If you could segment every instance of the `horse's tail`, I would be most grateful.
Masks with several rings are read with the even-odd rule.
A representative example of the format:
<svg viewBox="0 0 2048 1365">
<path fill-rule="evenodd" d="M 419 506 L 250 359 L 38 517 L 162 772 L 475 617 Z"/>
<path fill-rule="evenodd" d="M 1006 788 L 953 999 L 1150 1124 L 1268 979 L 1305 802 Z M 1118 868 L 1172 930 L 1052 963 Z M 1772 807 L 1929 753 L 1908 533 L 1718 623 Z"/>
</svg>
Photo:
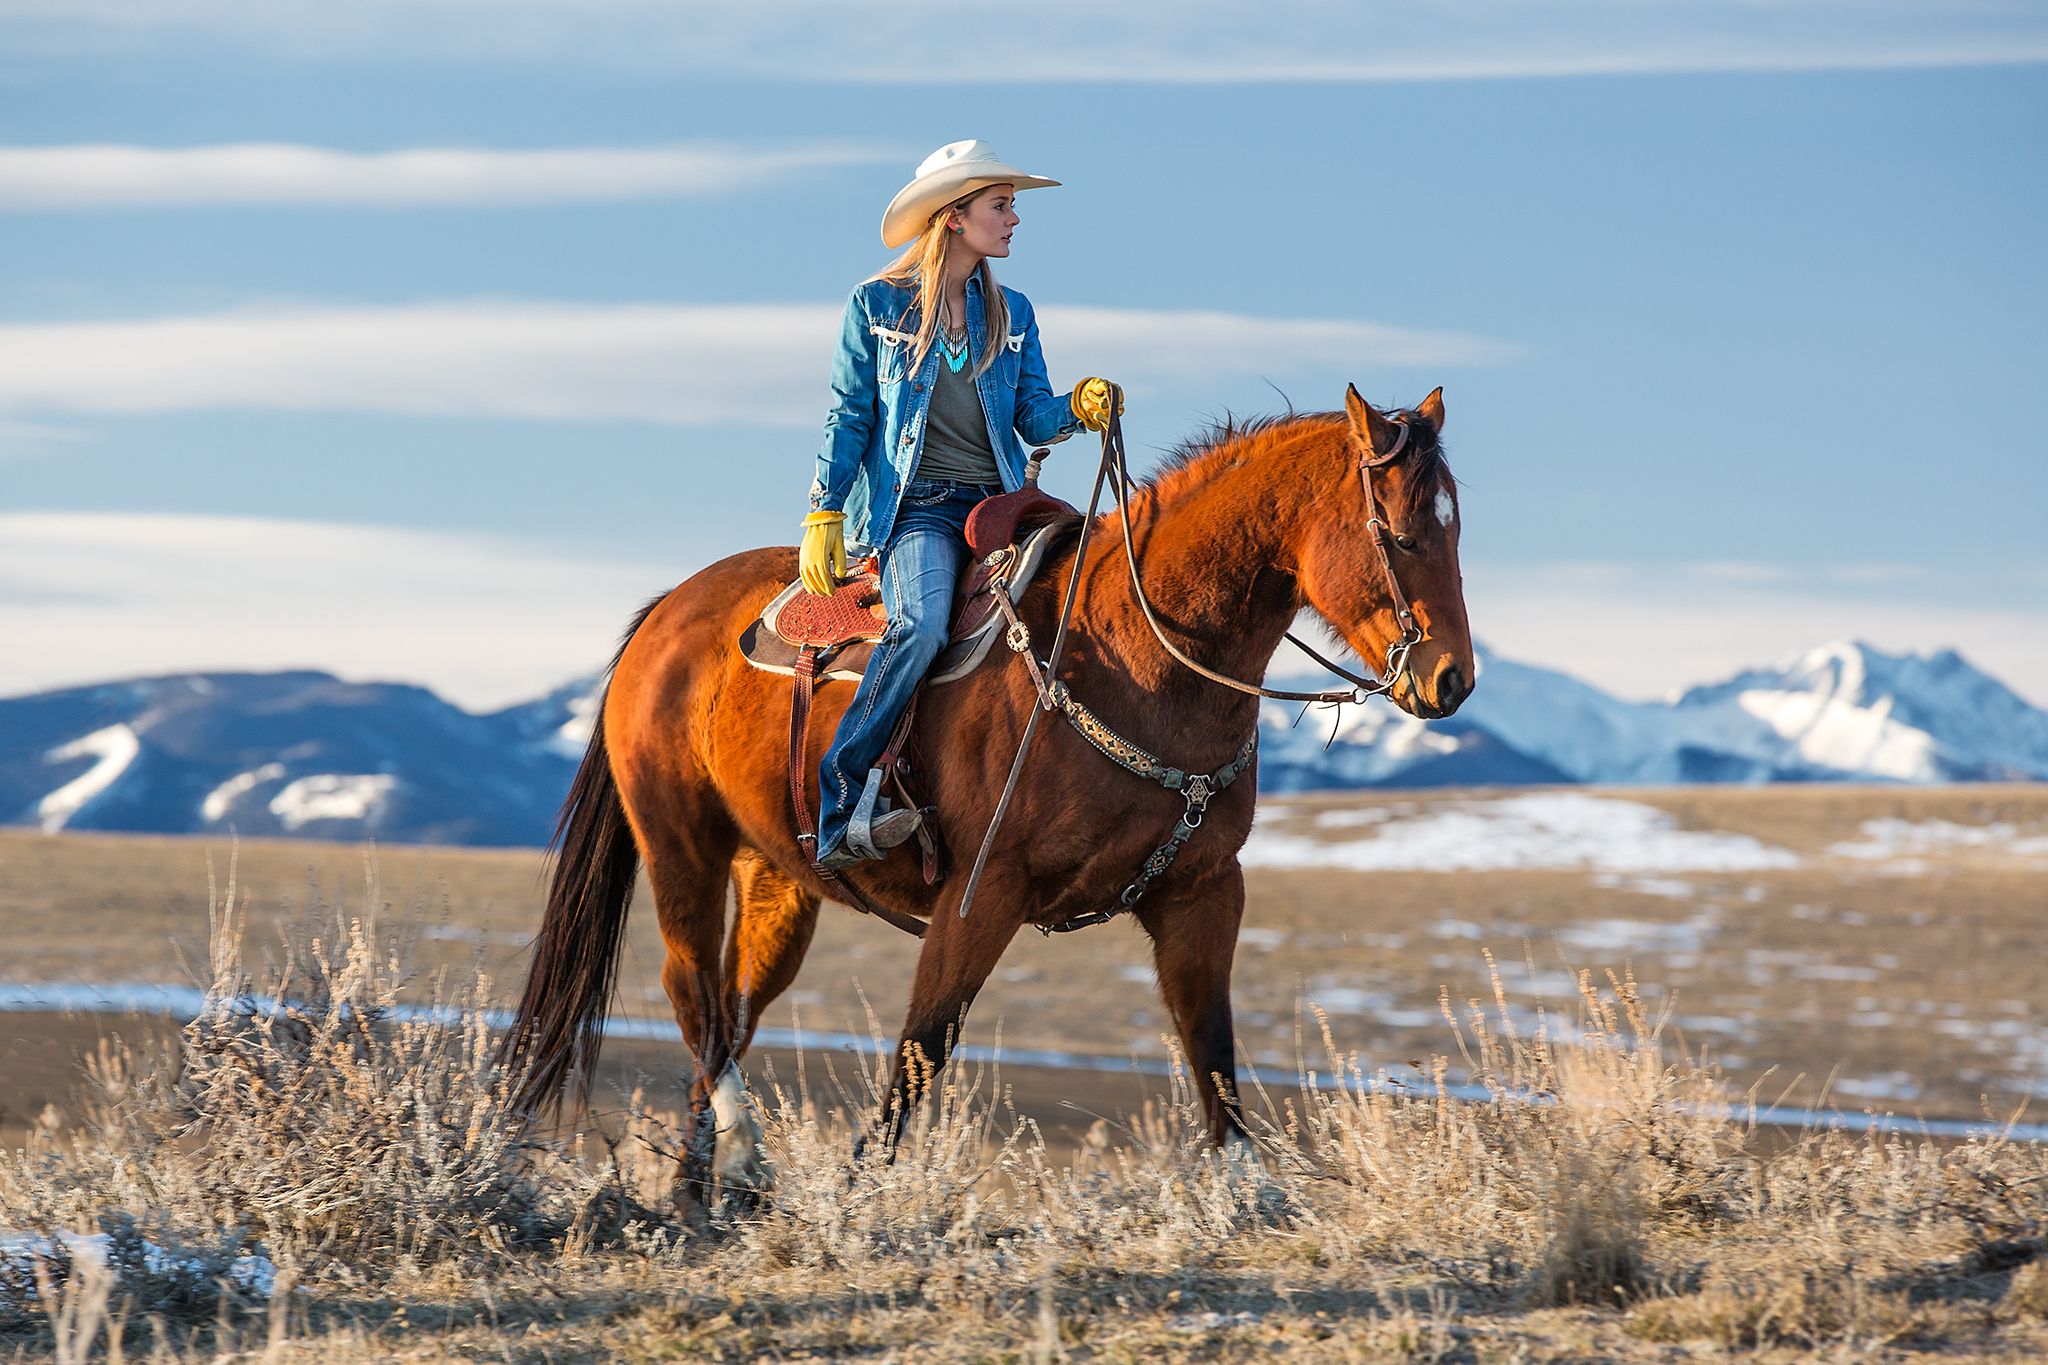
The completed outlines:
<svg viewBox="0 0 2048 1365">
<path fill-rule="evenodd" d="M 596 711 L 592 736 L 560 814 L 550 847 L 557 855 L 544 915 L 518 1009 L 498 1059 L 514 1072 L 514 1109 L 527 1116 L 556 1113 L 572 1080 L 580 1103 L 586 1101 L 602 1038 L 640 858 L 612 770 L 603 721 L 609 683 Z M 659 600 L 641 611 L 620 645 L 620 655 Z"/>
</svg>

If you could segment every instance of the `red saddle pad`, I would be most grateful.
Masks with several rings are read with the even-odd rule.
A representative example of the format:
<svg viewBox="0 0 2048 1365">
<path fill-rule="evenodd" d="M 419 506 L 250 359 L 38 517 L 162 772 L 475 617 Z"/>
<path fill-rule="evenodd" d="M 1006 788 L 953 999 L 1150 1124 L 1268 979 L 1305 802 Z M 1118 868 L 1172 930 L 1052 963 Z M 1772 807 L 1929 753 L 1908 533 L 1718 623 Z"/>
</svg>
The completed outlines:
<svg viewBox="0 0 2048 1365">
<path fill-rule="evenodd" d="M 877 640 L 886 628 L 886 617 L 879 590 L 879 582 L 872 572 L 864 571 L 840 585 L 829 597 L 819 597 L 806 592 L 798 593 L 785 603 L 775 619 L 776 634 L 793 646 L 824 649 L 855 641 Z"/>
</svg>

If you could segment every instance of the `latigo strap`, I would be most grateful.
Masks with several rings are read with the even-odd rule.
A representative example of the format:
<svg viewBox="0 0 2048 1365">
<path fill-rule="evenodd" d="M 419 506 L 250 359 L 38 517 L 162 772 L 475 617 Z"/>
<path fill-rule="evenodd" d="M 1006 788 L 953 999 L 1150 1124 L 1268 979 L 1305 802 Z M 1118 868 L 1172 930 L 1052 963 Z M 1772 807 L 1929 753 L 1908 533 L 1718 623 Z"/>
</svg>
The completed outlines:
<svg viewBox="0 0 2048 1365">
<path fill-rule="evenodd" d="M 817 668 L 817 649 L 808 645 L 800 651 L 795 665 L 791 712 L 789 785 L 799 842 L 813 860 L 813 869 L 827 886 L 840 893 L 854 908 L 876 917 L 917 938 L 923 938 L 927 927 L 921 920 L 871 902 L 860 890 L 833 870 L 816 865 L 817 830 L 807 802 L 806 783 L 808 772 L 807 745 L 809 717 L 813 700 Z"/>
</svg>

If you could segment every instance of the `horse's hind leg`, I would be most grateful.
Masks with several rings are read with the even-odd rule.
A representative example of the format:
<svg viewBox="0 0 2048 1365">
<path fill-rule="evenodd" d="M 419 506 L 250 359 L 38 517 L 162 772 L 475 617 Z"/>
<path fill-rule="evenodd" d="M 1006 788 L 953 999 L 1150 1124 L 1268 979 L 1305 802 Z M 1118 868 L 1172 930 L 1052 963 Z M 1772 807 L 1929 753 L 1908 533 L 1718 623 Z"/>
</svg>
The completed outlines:
<svg viewBox="0 0 2048 1365">
<path fill-rule="evenodd" d="M 728 817 L 708 800 L 688 800 L 688 793 L 671 790 L 664 795 L 683 808 L 664 812 L 661 820 L 644 823 L 642 845 L 666 951 L 662 980 L 696 1070 L 690 1090 L 682 1174 L 687 1184 L 704 1188 L 715 1146 L 714 1092 L 735 1055 L 731 1020 L 723 1006 L 721 951 L 725 935 L 725 891 L 738 836 Z"/>
<path fill-rule="evenodd" d="M 713 1168 L 720 1182 L 727 1187 L 757 1188 L 767 1182 L 759 1157 L 760 1126 L 736 1063 L 744 1056 L 764 1011 L 793 981 L 812 939 L 820 902 L 751 848 L 741 847 L 732 864 L 736 909 L 724 956 L 722 1012 L 730 1029 L 732 1062 L 721 1075 L 711 1097 L 718 1131 Z"/>
<path fill-rule="evenodd" d="M 742 847 L 731 864 L 738 908 L 726 946 L 724 980 L 726 1009 L 734 1022 L 735 1052 L 743 1056 L 765 1009 L 792 984 L 815 933 L 820 901 L 793 879 L 782 873 L 752 848 Z"/>
</svg>

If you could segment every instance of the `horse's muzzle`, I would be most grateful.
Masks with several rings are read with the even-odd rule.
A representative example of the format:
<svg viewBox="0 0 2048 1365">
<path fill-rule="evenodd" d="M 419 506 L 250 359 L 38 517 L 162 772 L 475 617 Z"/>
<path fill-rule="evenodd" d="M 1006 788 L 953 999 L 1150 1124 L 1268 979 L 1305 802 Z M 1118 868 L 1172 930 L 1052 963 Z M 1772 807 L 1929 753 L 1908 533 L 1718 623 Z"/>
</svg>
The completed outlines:
<svg viewBox="0 0 2048 1365">
<path fill-rule="evenodd" d="M 1451 655 L 1438 658 L 1426 688 L 1419 675 L 1412 668 L 1404 672 L 1394 691 L 1394 699 L 1413 715 L 1426 720 L 1444 719 L 1455 713 L 1472 692 L 1472 683 L 1468 668 Z"/>
</svg>

